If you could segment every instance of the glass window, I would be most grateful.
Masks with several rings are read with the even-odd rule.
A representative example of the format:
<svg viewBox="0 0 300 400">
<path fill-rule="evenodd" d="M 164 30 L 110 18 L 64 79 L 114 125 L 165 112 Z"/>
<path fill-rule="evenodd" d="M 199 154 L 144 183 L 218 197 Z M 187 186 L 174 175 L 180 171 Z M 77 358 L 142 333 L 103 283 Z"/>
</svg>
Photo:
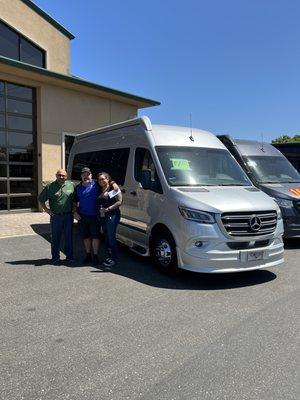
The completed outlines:
<svg viewBox="0 0 300 400">
<path fill-rule="evenodd" d="M 6 194 L 7 192 L 7 181 L 0 181 L 0 194 Z"/>
<path fill-rule="evenodd" d="M 33 127 L 33 122 L 32 118 L 21 117 L 19 116 L 8 115 L 8 128 L 11 129 L 15 130 L 32 131 Z"/>
<path fill-rule="evenodd" d="M 18 149 L 10 148 L 9 151 L 9 161 L 12 162 L 33 162 L 33 149 Z"/>
<path fill-rule="evenodd" d="M 30 209 L 35 205 L 36 201 L 34 198 L 30 196 L 26 197 L 25 196 L 23 197 L 10 197 L 10 209 Z"/>
<path fill-rule="evenodd" d="M 251 183 L 242 169 L 239 165 L 227 150 L 206 148 L 167 146 L 162 146 L 156 148 L 165 176 L 170 186 L 250 186 Z"/>
<path fill-rule="evenodd" d="M 20 61 L 34 65 L 40 67 L 44 67 L 44 52 L 24 38 L 22 36 L 20 39 Z"/>
<path fill-rule="evenodd" d="M 31 102 L 27 102 L 19 100 L 12 99 L 8 99 L 7 104 L 7 111 L 12 113 L 16 113 L 30 115 L 31 117 L 33 109 L 33 105 Z M 0 99 L 0 106 L 1 104 L 1 97 Z"/>
<path fill-rule="evenodd" d="M 0 177 L 7 177 L 7 168 L 6 164 L 0 164 Z"/>
<path fill-rule="evenodd" d="M 135 160 L 134 175 L 137 182 L 142 182 L 142 177 L 143 173 L 147 171 L 149 175 L 150 181 L 150 189 L 154 191 L 162 192 L 162 190 L 153 159 L 149 150 L 144 148 L 137 148 L 135 154 Z"/>
<path fill-rule="evenodd" d="M 248 167 L 251 171 L 258 182 L 263 183 L 295 183 L 300 182 L 300 174 L 293 167 L 285 157 L 277 156 L 251 156 L 247 157 L 243 157 Z"/>
<path fill-rule="evenodd" d="M 34 182 L 32 181 L 10 181 L 10 193 L 34 193 Z"/>
<path fill-rule="evenodd" d="M 8 27 L 7 25 L 0 21 L 0 55 L 6 57 L 19 60 L 19 39 L 18 34 Z"/>
<path fill-rule="evenodd" d="M 120 185 L 124 184 L 128 160 L 130 149 L 128 148 L 124 148 L 122 149 L 115 149 L 93 152 L 77 154 L 74 158 L 73 166 L 72 171 L 72 179 L 77 180 L 81 180 L 80 172 L 82 168 L 86 166 L 90 168 L 95 179 L 99 172 L 106 172 Z"/>
<path fill-rule="evenodd" d="M 5 146 L 6 144 L 6 133 L 4 131 L 0 131 L 0 146 Z"/>
<path fill-rule="evenodd" d="M 5 99 L 4 97 L 0 95 L 0 112 L 4 112 L 5 110 Z"/>
<path fill-rule="evenodd" d="M 5 128 L 5 115 L 1 113 L 0 114 L 0 128 Z"/>
<path fill-rule="evenodd" d="M 0 147 L 0 161 L 6 161 L 7 159 L 7 152 L 6 147 Z"/>
<path fill-rule="evenodd" d="M 8 96 L 17 97 L 24 99 L 31 100 L 33 99 L 33 89 L 28 87 L 18 85 L 10 84 L 12 83 L 7 83 L 7 94 Z"/>
<path fill-rule="evenodd" d="M 10 177 L 16 177 L 16 178 L 20 177 L 24 177 L 33 178 L 33 172 L 34 174 L 33 167 L 34 166 L 28 165 L 10 165 L 9 167 L 9 171 Z"/>
<path fill-rule="evenodd" d="M 29 147 L 33 147 L 33 134 L 31 133 L 25 133 L 9 131 L 8 134 L 8 141 L 10 146 L 16 146 Z M 1 132 L 0 134 L 1 136 Z"/>
<path fill-rule="evenodd" d="M 0 94 L 2 94 L 3 96 L 4 90 L 4 82 L 0 81 Z"/>
<path fill-rule="evenodd" d="M 7 210 L 7 197 L 0 197 L 0 210 Z"/>
</svg>

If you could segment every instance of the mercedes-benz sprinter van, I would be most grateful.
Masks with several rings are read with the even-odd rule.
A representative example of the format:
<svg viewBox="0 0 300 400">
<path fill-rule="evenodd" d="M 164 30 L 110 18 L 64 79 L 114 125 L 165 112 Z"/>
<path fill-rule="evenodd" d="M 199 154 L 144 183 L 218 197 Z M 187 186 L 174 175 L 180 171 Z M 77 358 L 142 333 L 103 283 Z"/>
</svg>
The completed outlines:
<svg viewBox="0 0 300 400">
<path fill-rule="evenodd" d="M 287 238 L 300 238 L 300 174 L 279 150 L 269 144 L 256 141 L 234 139 L 227 135 L 217 136 L 237 160 L 254 184 L 257 187 L 276 200 L 281 209 L 282 216 L 284 224 L 284 236 Z"/>
<path fill-rule="evenodd" d="M 89 166 L 95 179 L 99 171 L 107 171 L 121 187 L 123 193 L 122 216 L 117 233 L 117 239 L 139 254 L 152 257 L 156 265 L 163 271 L 174 272 L 183 269 L 199 272 L 216 273 L 246 271 L 275 266 L 283 263 L 283 227 L 280 210 L 276 202 L 253 185 L 245 173 L 224 145 L 211 133 L 202 130 L 171 126 L 153 125 L 146 116 L 78 135 L 73 145 L 68 164 L 69 178 L 74 181 L 79 180 L 82 167 Z"/>
</svg>

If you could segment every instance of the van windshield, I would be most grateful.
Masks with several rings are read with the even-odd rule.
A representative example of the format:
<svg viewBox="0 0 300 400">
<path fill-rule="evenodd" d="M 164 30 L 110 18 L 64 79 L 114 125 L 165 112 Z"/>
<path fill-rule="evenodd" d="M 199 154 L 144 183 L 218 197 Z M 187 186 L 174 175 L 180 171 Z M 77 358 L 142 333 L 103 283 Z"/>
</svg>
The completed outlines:
<svg viewBox="0 0 300 400">
<path fill-rule="evenodd" d="M 247 157 L 243 157 L 248 167 L 253 174 L 256 180 L 260 183 L 293 183 L 300 182 L 300 175 L 297 171 L 289 162 L 285 157 L 277 156 L 249 156 Z"/>
<path fill-rule="evenodd" d="M 167 146 L 158 146 L 156 149 L 160 162 L 166 178 L 170 186 L 250 186 L 252 185 L 245 173 L 227 150 L 206 148 Z"/>
</svg>

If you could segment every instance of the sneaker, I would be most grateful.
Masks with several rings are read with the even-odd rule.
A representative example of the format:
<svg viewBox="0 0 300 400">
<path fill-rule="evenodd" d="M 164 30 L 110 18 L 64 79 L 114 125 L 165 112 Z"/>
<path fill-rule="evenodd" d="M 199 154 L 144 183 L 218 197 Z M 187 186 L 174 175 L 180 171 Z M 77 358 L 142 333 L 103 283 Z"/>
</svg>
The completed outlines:
<svg viewBox="0 0 300 400">
<path fill-rule="evenodd" d="M 59 265 L 61 261 L 60 258 L 55 258 L 57 259 L 51 259 L 51 264 L 54 265 Z"/>
<path fill-rule="evenodd" d="M 99 260 L 98 255 L 94 255 L 92 261 L 92 266 L 98 266 L 99 264 Z"/>
<path fill-rule="evenodd" d="M 88 264 L 92 262 L 92 258 L 90 253 L 87 253 L 85 258 L 83 260 L 83 264 Z"/>
<path fill-rule="evenodd" d="M 103 263 L 103 265 L 107 267 L 111 267 L 115 265 L 116 263 L 115 261 L 110 258 L 107 258 Z"/>
</svg>

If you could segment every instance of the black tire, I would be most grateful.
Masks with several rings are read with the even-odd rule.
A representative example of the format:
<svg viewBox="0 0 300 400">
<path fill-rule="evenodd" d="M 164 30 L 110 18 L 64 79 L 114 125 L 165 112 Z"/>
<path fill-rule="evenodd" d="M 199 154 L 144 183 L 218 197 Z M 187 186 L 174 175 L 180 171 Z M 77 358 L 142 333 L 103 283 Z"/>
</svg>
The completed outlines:
<svg viewBox="0 0 300 400">
<path fill-rule="evenodd" d="M 167 231 L 163 231 L 158 233 L 152 238 L 151 245 L 151 256 L 154 263 L 157 268 L 162 272 L 169 275 L 178 275 L 181 271 L 178 267 L 178 262 L 177 258 L 176 245 L 174 240 L 171 234 Z"/>
</svg>

